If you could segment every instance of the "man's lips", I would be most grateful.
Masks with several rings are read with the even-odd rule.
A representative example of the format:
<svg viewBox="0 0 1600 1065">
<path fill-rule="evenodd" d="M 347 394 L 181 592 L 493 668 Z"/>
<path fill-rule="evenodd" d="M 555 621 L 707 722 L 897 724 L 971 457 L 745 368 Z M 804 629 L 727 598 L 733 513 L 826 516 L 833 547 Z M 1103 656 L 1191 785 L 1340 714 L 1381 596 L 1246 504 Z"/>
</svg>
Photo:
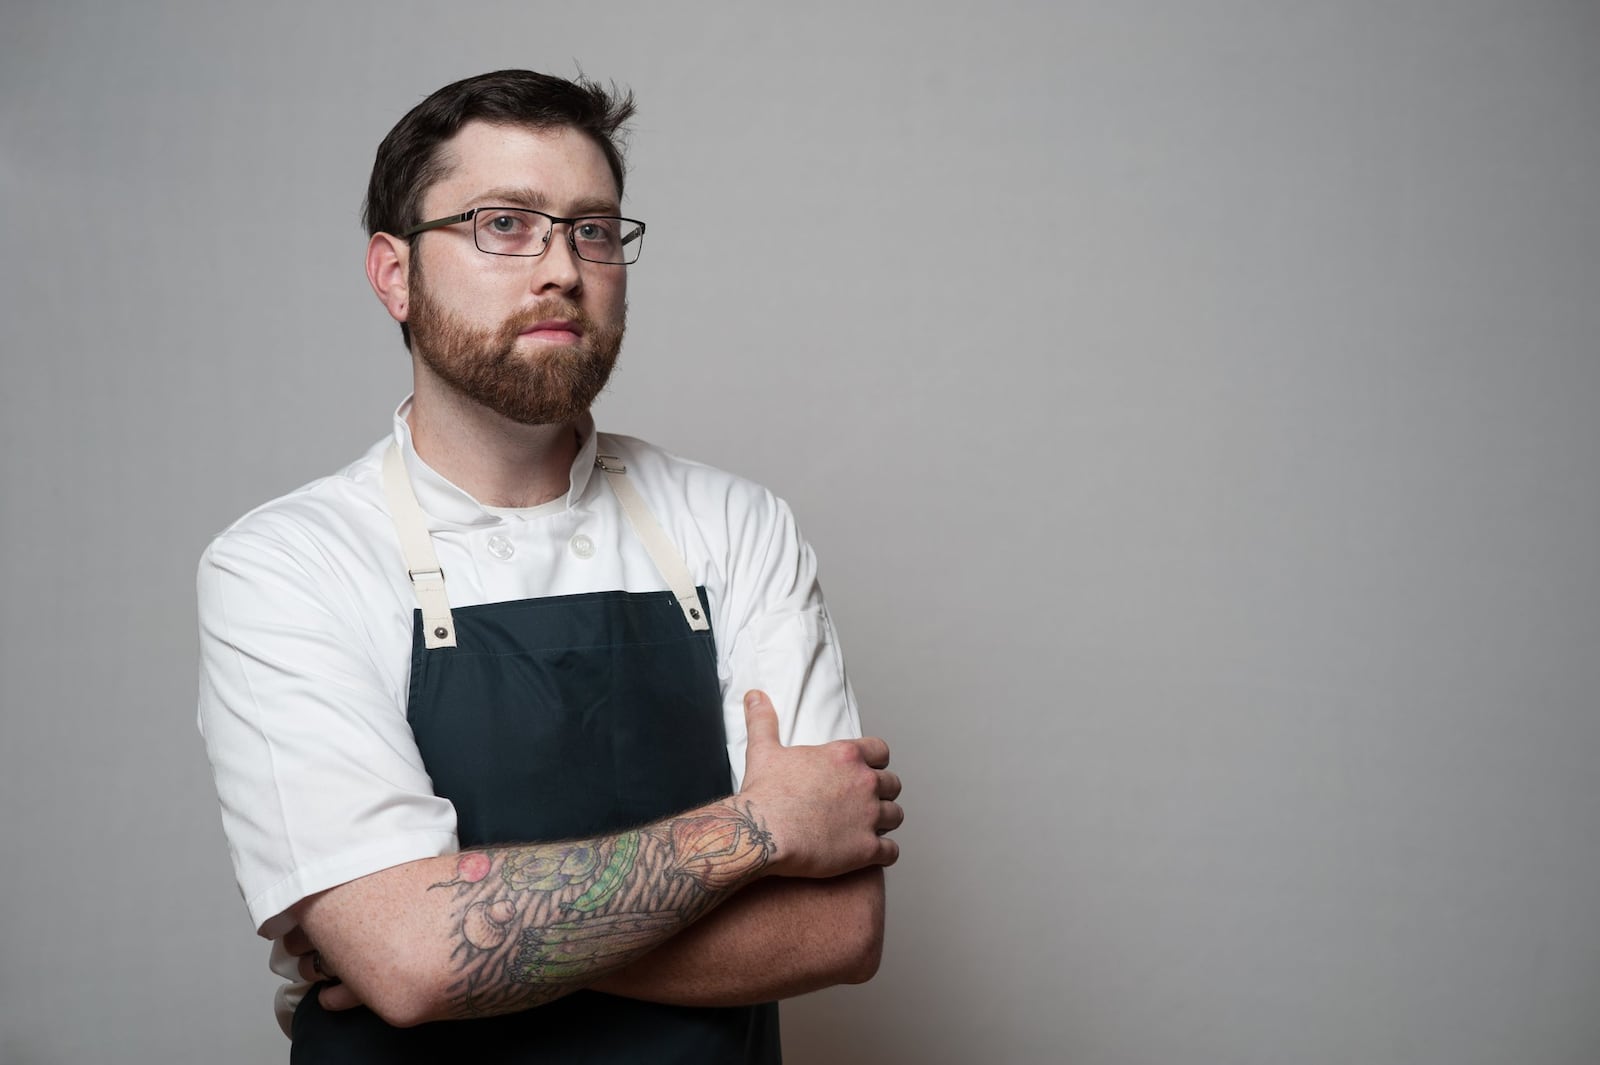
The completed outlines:
<svg viewBox="0 0 1600 1065">
<path fill-rule="evenodd" d="M 542 340 L 565 343 L 573 343 L 582 338 L 582 327 L 573 321 L 561 319 L 550 319 L 536 322 L 520 331 L 519 336 L 527 336 Z"/>
</svg>

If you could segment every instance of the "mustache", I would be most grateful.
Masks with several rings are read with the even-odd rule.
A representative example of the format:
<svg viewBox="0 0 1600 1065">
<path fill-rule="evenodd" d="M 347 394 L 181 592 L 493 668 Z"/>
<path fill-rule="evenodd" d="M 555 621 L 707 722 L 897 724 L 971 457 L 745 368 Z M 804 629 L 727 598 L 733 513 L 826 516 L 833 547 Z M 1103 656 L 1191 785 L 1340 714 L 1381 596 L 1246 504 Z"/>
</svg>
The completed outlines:
<svg viewBox="0 0 1600 1065">
<path fill-rule="evenodd" d="M 565 320 L 576 324 L 585 336 L 593 330 L 593 322 L 576 303 L 554 297 L 546 297 L 525 310 L 514 315 L 505 322 L 503 329 L 504 334 L 513 337 L 525 329 L 542 321 L 553 320 Z"/>
</svg>

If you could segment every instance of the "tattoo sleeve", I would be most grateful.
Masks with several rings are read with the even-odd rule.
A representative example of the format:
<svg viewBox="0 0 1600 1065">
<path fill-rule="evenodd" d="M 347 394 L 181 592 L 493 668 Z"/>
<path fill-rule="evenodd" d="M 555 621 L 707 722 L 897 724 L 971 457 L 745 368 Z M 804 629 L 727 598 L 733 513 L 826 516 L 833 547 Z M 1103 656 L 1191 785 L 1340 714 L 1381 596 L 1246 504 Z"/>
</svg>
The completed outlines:
<svg viewBox="0 0 1600 1065">
<path fill-rule="evenodd" d="M 454 891 L 451 913 L 453 948 L 452 1017 L 463 1018 L 508 1013 L 551 1001 L 635 960 L 710 910 L 773 858 L 772 840 L 749 808 L 729 800 L 606 838 L 472 850 L 458 855 L 455 879 L 431 885 L 428 891 Z"/>
</svg>

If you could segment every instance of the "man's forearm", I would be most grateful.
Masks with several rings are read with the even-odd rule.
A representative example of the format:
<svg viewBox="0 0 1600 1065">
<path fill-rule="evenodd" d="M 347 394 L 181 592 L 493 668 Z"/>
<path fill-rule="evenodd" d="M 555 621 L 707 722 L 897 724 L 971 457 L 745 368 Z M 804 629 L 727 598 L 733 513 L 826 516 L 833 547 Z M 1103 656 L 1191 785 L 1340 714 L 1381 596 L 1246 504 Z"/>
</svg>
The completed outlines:
<svg viewBox="0 0 1600 1065">
<path fill-rule="evenodd" d="M 754 691 L 746 699 L 747 737 L 745 787 L 741 794 L 632 830 L 596 839 L 488 848 L 396 866 L 307 898 L 291 910 L 301 929 L 347 986 L 335 988 L 344 1006 L 363 1002 L 392 1024 L 503 1014 L 543 1004 L 637 961 L 762 875 L 825 880 L 895 861 L 899 847 L 884 835 L 902 823 L 899 777 L 886 769 L 889 748 L 878 738 L 843 740 L 817 747 L 782 748 L 771 703 Z"/>
<path fill-rule="evenodd" d="M 483 849 L 398 867 L 311 898 L 297 912 L 306 931 L 354 993 L 392 1024 L 509 1013 L 546 1003 L 646 955 L 761 873 L 773 856 L 773 843 L 747 804 L 731 799 L 618 835 L 586 840 Z"/>
<path fill-rule="evenodd" d="M 596 981 L 592 988 L 614 994 L 668 1004 L 698 1006 L 737 1006 L 786 998 L 838 984 L 863 982 L 875 974 L 882 949 L 884 902 L 882 869 L 871 868 L 828 880 L 767 879 L 749 885 L 705 918 L 630 965 Z"/>
</svg>

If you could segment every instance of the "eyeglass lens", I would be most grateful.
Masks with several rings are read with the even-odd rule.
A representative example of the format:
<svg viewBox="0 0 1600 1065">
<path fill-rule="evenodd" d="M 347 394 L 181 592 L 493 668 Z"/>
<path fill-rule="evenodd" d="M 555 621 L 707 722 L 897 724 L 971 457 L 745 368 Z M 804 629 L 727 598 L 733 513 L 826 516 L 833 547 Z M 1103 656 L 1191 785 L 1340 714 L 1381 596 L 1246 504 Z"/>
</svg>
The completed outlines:
<svg viewBox="0 0 1600 1065">
<path fill-rule="evenodd" d="M 479 249 L 490 254 L 520 256 L 535 256 L 542 253 L 551 238 L 553 223 L 549 217 L 535 211 L 511 208 L 480 209 L 474 217 L 475 240 Z M 596 263 L 628 264 L 637 260 L 642 243 L 642 225 L 629 219 L 596 216 L 575 219 L 569 223 L 571 244 L 580 258 Z"/>
</svg>

